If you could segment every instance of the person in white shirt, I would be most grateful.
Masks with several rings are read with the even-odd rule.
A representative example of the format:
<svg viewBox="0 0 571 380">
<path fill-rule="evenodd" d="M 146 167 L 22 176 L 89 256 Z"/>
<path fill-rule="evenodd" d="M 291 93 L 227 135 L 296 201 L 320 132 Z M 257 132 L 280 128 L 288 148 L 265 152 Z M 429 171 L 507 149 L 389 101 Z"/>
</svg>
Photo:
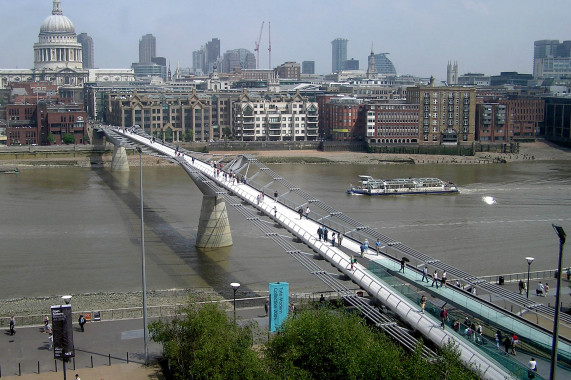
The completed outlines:
<svg viewBox="0 0 571 380">
<path fill-rule="evenodd" d="M 536 288 L 536 295 L 538 296 L 542 296 L 544 293 L 544 287 L 540 280 Z"/>
<path fill-rule="evenodd" d="M 535 378 L 535 374 L 537 371 L 537 363 L 534 357 L 531 357 L 530 361 L 528 363 L 528 378 L 532 379 Z"/>
</svg>

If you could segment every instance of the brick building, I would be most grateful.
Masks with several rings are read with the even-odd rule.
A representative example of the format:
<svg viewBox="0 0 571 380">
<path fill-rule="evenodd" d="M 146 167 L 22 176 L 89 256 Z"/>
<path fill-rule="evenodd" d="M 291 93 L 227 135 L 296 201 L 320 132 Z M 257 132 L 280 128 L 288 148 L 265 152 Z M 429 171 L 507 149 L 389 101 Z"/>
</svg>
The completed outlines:
<svg viewBox="0 0 571 380">
<path fill-rule="evenodd" d="M 319 99 L 323 104 L 320 113 L 320 128 L 324 138 L 336 141 L 364 140 L 366 137 L 366 127 L 367 113 L 362 99 L 344 96 L 340 97 L 330 96 L 320 96 Z"/>
<path fill-rule="evenodd" d="M 73 135 L 74 144 L 82 144 L 86 143 L 85 138 L 87 131 L 87 116 L 81 105 L 75 104 L 53 104 L 39 103 L 39 109 L 40 117 L 43 117 L 41 137 L 42 144 L 49 143 L 49 138 L 55 139 L 55 144 L 60 144 L 64 143 L 65 135 Z"/>
<path fill-rule="evenodd" d="M 276 68 L 275 71 L 277 75 L 280 79 L 286 79 L 301 80 L 301 67 L 299 63 L 295 62 L 286 62 Z"/>
<path fill-rule="evenodd" d="M 519 140 L 524 141 L 534 140 L 540 124 L 543 122 L 544 114 L 544 101 L 536 98 L 512 97 L 506 98 L 486 98 L 480 99 L 476 107 L 476 140 L 490 142 L 511 142 Z"/>
<path fill-rule="evenodd" d="M 4 144 L 10 146 L 40 144 L 40 139 L 42 127 L 40 119 L 37 114 L 38 108 L 37 104 L 10 104 L 0 109 L 0 119 L 3 119 L 5 123 L 5 137 Z"/>
<path fill-rule="evenodd" d="M 370 143 L 393 144 L 417 144 L 419 137 L 419 104 L 412 104 L 376 101 L 364 105 L 367 116 L 367 141 Z"/>
<path fill-rule="evenodd" d="M 73 136 L 73 144 L 84 144 L 87 131 L 87 116 L 81 105 L 52 102 L 41 100 L 36 104 L 10 104 L 0 108 L 0 119 L 4 119 L 6 140 L 4 140 L 6 145 L 37 145 L 62 144 L 65 140 L 65 135 Z"/>
<path fill-rule="evenodd" d="M 433 81 L 430 85 L 410 87 L 407 90 L 407 104 L 419 104 L 419 144 L 442 145 L 471 144 L 474 140 L 475 132 L 476 92 L 474 87 L 450 86 L 435 86 Z"/>
</svg>

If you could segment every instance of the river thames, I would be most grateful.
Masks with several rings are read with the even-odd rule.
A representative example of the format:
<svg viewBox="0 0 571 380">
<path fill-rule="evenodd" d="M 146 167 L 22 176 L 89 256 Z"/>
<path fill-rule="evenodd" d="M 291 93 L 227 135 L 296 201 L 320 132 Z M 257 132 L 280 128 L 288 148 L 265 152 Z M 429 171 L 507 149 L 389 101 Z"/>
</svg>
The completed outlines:
<svg viewBox="0 0 571 380">
<path fill-rule="evenodd" d="M 345 164 L 317 165 L 283 164 L 270 166 L 278 173 L 322 201 L 400 242 L 470 273 L 478 275 L 500 274 L 527 271 L 526 256 L 536 257 L 531 270 L 551 269 L 557 266 L 558 240 L 551 223 L 561 224 L 569 232 L 571 215 L 571 166 L 568 161 L 524 161 L 505 164 L 475 165 L 353 165 Z M 112 173 L 107 169 L 45 167 L 21 170 L 17 175 L 0 175 L 1 212 L 0 299 L 100 292 L 124 292 L 141 290 L 140 254 L 139 183 L 138 168 L 132 168 L 130 173 Z M 202 195 L 184 171 L 177 166 L 143 167 L 146 237 L 147 289 L 195 288 L 227 292 L 230 282 L 239 281 L 245 290 L 266 291 L 268 282 L 288 281 L 292 292 L 318 291 L 327 288 L 234 210 L 228 206 L 234 246 L 200 253 L 194 246 Z M 351 183 L 357 183 L 359 173 L 379 178 L 410 177 L 437 177 L 458 184 L 462 193 L 455 195 L 374 197 L 347 195 L 345 191 Z M 571 266 L 571 254 L 564 255 L 563 266 Z"/>
</svg>

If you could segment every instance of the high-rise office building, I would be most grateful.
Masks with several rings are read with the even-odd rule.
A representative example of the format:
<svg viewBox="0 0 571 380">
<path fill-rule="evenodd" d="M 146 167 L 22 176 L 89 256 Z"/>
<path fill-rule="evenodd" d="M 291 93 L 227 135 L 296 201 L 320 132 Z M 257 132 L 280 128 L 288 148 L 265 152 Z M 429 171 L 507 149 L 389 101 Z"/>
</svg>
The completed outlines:
<svg viewBox="0 0 571 380">
<path fill-rule="evenodd" d="M 91 69 L 95 68 L 94 65 L 94 56 L 93 39 L 86 33 L 82 33 L 77 36 L 77 41 L 81 44 L 82 48 L 83 68 L 86 69 Z"/>
<path fill-rule="evenodd" d="M 237 49 L 226 51 L 221 62 L 221 72 L 227 73 L 231 73 L 235 68 L 248 69 L 256 69 L 256 58 L 254 54 L 246 49 L 241 48 Z"/>
<path fill-rule="evenodd" d="M 396 75 L 397 73 L 395 68 L 392 62 L 386 55 L 390 53 L 380 53 L 374 55 L 375 63 L 375 65 L 379 74 L 383 74 Z"/>
<path fill-rule="evenodd" d="M 203 47 L 200 49 L 192 52 L 192 57 L 193 63 L 192 67 L 194 72 L 197 73 L 203 73 L 204 71 L 204 58 L 205 52 Z"/>
<path fill-rule="evenodd" d="M 302 64 L 302 74 L 315 74 L 315 61 L 303 61 Z"/>
<path fill-rule="evenodd" d="M 139 63 L 149 64 L 152 62 L 151 59 L 156 56 L 156 38 L 151 34 L 145 34 L 139 42 Z"/>
<path fill-rule="evenodd" d="M 220 40 L 217 38 L 213 38 L 212 40 L 206 43 L 204 56 L 205 66 L 204 70 L 209 73 L 212 72 L 213 65 L 220 57 Z"/>
<path fill-rule="evenodd" d="M 554 78 L 558 78 L 571 75 L 571 41 L 564 41 L 561 43 L 557 40 L 539 40 L 534 42 L 534 58 L 533 75 L 534 79 Z"/>
<path fill-rule="evenodd" d="M 345 60 L 342 65 L 342 70 L 359 70 L 359 60 L 354 60 L 356 59 L 352 58 L 348 60 Z"/>
<path fill-rule="evenodd" d="M 341 38 L 337 38 L 331 42 L 332 46 L 332 72 L 337 72 L 343 69 L 343 64 L 347 59 L 347 49 L 348 39 Z"/>
</svg>

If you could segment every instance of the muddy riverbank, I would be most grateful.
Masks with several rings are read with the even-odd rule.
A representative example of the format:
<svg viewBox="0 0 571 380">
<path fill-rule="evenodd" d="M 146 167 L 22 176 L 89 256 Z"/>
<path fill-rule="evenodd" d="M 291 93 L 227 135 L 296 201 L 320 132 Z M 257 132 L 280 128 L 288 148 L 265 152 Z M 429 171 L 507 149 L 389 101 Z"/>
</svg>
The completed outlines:
<svg viewBox="0 0 571 380">
<path fill-rule="evenodd" d="M 529 160 L 571 160 L 571 149 L 561 147 L 546 141 L 538 141 L 533 143 L 525 143 L 520 145 L 520 152 L 516 154 L 481 152 L 473 156 L 428 155 L 351 152 L 347 151 L 325 152 L 315 150 L 251 151 L 213 151 L 209 154 L 227 156 L 233 156 L 237 154 L 250 154 L 256 157 L 262 162 L 270 164 L 296 164 L 366 164 L 370 165 L 389 164 L 484 164 L 505 163 Z M 87 153 L 83 154 L 64 155 L 60 153 L 54 156 L 30 157 L 16 159 L 2 156 L 0 149 L 0 167 L 17 167 L 21 169 L 28 167 L 49 166 L 96 167 L 110 167 L 112 154 L 108 153 L 95 157 Z M 143 155 L 143 166 L 171 166 L 176 165 L 164 159 Z M 139 166 L 139 157 L 135 154 L 130 154 L 128 159 L 131 166 Z"/>
</svg>

